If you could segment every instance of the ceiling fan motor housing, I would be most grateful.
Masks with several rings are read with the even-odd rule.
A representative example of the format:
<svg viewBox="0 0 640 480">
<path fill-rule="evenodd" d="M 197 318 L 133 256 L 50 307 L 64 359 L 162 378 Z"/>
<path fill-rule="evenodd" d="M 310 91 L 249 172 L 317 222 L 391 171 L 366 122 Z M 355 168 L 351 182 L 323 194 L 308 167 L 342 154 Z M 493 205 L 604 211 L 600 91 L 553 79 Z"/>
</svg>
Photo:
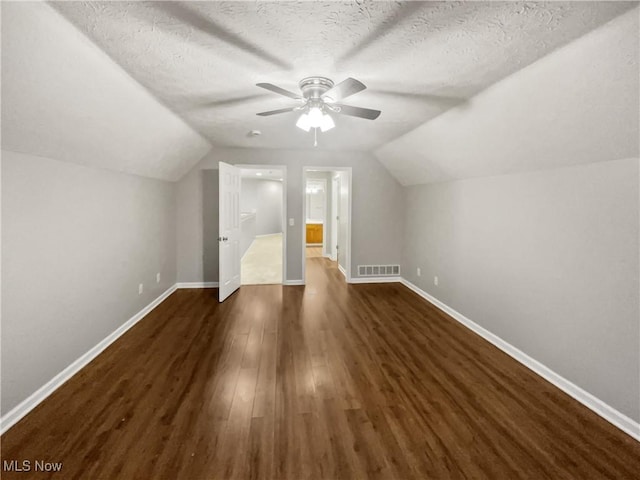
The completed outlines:
<svg viewBox="0 0 640 480">
<path fill-rule="evenodd" d="M 300 81 L 299 86 L 305 99 L 309 100 L 314 99 L 320 100 L 322 95 L 334 86 L 334 82 L 329 78 L 317 76 L 313 76 L 311 77 L 306 77 Z"/>
</svg>

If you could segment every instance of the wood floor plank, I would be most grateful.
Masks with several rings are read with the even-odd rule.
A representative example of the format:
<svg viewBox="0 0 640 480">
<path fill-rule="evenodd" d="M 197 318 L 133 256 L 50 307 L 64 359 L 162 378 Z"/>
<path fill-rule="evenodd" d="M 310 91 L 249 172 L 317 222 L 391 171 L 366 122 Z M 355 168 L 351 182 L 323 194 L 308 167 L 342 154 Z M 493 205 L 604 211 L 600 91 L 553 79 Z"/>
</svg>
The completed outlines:
<svg viewBox="0 0 640 480">
<path fill-rule="evenodd" d="M 273 473 L 273 418 L 269 417 L 252 417 L 249 436 L 249 449 L 247 453 L 247 467 L 246 478 L 253 480 L 274 478 Z"/>
<path fill-rule="evenodd" d="M 224 444 L 218 449 L 215 463 L 220 466 L 217 474 L 223 478 L 244 479 L 247 475 L 248 465 L 246 461 L 249 450 L 250 441 L 251 415 L 255 394 L 258 372 L 258 368 L 240 369 L 238 376 L 231 409 L 224 434 Z"/>
<path fill-rule="evenodd" d="M 252 413 L 253 418 L 269 416 L 273 417 L 275 410 L 276 369 L 276 333 L 264 333 L 260 347 L 260 362 L 255 396 Z"/>
<path fill-rule="evenodd" d="M 353 449 L 356 453 L 362 469 L 367 473 L 365 478 L 374 479 L 383 479 L 392 477 L 392 471 L 386 461 L 385 449 L 382 447 L 380 438 L 373 429 L 370 421 L 365 411 L 361 409 L 353 409 L 345 411 L 346 420 L 354 439 Z"/>
<path fill-rule="evenodd" d="M 347 285 L 335 263 L 320 257 L 307 258 L 307 286 L 244 286 L 221 305 L 214 289 L 177 291 L 1 437 L 1 461 L 41 460 L 64 463 L 60 473 L 2 471 L 2 478 L 119 479 L 371 479 L 637 479 L 640 468 L 640 444 L 400 284 Z"/>
</svg>

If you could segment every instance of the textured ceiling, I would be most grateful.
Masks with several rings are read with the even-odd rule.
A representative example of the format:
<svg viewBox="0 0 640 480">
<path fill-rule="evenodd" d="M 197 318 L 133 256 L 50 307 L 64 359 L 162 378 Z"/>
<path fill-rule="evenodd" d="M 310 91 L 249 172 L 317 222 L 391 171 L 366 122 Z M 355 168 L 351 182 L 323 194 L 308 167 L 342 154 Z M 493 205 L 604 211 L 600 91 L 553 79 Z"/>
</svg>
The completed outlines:
<svg viewBox="0 0 640 480">
<path fill-rule="evenodd" d="M 639 157 L 640 139 L 640 36 L 640 8 L 635 8 L 479 93 L 465 107 L 455 107 L 397 139 L 377 149 L 375 155 L 401 183 L 407 185 L 530 171 L 578 164 Z"/>
<path fill-rule="evenodd" d="M 97 47 L 47 4 L 36 2 L 2 2 L 2 149 L 165 180 L 177 180 L 211 149 L 210 143 L 172 112 L 162 105 Z"/>
<path fill-rule="evenodd" d="M 300 78 L 314 74 L 329 76 L 337 82 L 351 75 L 370 87 L 343 103 L 378 109 L 383 112 L 378 120 L 370 121 L 346 117 L 336 118 L 337 128 L 320 136 L 318 148 L 370 151 L 402 135 L 452 107 L 464 108 L 470 96 L 631 8 L 632 3 L 606 2 L 352 2 L 56 2 L 51 5 L 81 30 L 156 97 L 216 145 L 264 148 L 311 148 L 312 136 L 294 127 L 296 113 L 257 118 L 256 112 L 289 106 L 295 102 L 254 87 L 256 82 L 270 82 L 295 91 Z M 261 129 L 261 137 L 248 137 L 250 129 Z"/>
</svg>

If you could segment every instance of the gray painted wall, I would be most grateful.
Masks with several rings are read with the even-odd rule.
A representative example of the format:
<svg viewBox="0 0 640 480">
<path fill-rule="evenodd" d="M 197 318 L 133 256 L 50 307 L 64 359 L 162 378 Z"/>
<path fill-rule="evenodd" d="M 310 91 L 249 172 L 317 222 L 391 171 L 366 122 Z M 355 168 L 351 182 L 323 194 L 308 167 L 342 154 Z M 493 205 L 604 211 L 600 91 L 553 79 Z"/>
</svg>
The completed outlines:
<svg viewBox="0 0 640 480">
<path fill-rule="evenodd" d="M 2 414 L 6 413 L 99 342 L 176 282 L 175 201 L 174 184 L 166 182 L 61 162 L 41 157 L 2 151 Z M 144 283 L 144 294 L 138 295 L 138 283 Z M 161 272 L 161 283 L 156 283 L 156 272 Z"/>
<path fill-rule="evenodd" d="M 217 170 L 204 170 L 201 172 L 202 186 L 202 215 L 201 219 L 202 231 L 203 257 L 203 282 L 218 282 L 219 260 L 219 245 L 217 240 L 219 228 L 219 178 Z"/>
<path fill-rule="evenodd" d="M 287 280 L 298 280 L 302 278 L 302 206 L 304 192 L 302 166 L 349 166 L 353 168 L 352 274 L 357 275 L 356 264 L 399 264 L 401 256 L 404 207 L 403 189 L 381 164 L 368 154 L 318 151 L 266 150 L 231 148 L 213 149 L 197 166 L 180 180 L 177 187 L 178 247 L 178 279 L 182 282 L 204 282 L 203 255 L 202 170 L 218 169 L 218 161 L 234 164 L 287 165 L 287 218 L 295 218 L 295 227 L 287 226 Z"/>
<path fill-rule="evenodd" d="M 189 207 L 177 210 L 177 282 L 218 282 L 218 276 L 218 193 L 219 189 L 218 178 L 218 170 L 205 169 L 207 170 L 193 169 L 176 184 L 176 204 Z"/>
<path fill-rule="evenodd" d="M 404 277 L 432 295 L 636 421 L 640 420 L 639 229 L 639 163 L 636 158 L 530 173 L 410 187 L 406 189 L 406 216 L 403 262 Z M 416 267 L 422 268 L 422 277 L 416 275 Z M 440 284 L 435 287 L 433 279 L 437 274 Z"/>
<path fill-rule="evenodd" d="M 242 212 L 256 212 L 256 235 L 263 235 L 279 233 L 283 231 L 282 218 L 282 209 L 283 205 L 282 196 L 282 182 L 271 180 L 260 180 L 256 179 L 242 178 L 241 183 L 241 196 L 240 200 Z"/>
<path fill-rule="evenodd" d="M 188 205 L 188 208 L 177 208 L 176 222 L 177 226 L 177 282 L 204 282 L 204 220 L 205 215 L 204 206 L 204 197 L 205 171 L 192 169 L 176 184 L 176 205 Z M 207 229 L 209 233 L 213 227 L 217 228 L 217 221 L 212 220 Z M 214 282 L 218 280 L 217 269 Z M 218 183 L 216 170 L 215 183 Z M 216 196 L 216 210 L 217 208 L 217 194 Z M 214 182 L 213 178 L 209 179 Z"/>
</svg>

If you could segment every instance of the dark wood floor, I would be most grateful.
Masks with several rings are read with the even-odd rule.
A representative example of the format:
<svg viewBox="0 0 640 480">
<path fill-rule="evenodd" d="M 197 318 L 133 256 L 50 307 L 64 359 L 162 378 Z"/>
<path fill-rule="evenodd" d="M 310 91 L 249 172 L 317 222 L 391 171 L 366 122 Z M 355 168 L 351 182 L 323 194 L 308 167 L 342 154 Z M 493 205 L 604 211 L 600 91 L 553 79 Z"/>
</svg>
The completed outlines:
<svg viewBox="0 0 640 480">
<path fill-rule="evenodd" d="M 217 290 L 179 290 L 2 437 L 2 460 L 22 459 L 64 462 L 62 472 L 51 478 L 76 479 L 211 479 L 218 478 L 331 479 L 364 478 L 433 479 L 637 479 L 640 471 L 640 444 L 627 436 L 399 284 L 346 286 L 340 273 L 324 258 L 307 259 L 308 287 L 245 286 L 221 306 L 216 301 Z M 33 474 L 3 473 L 2 478 L 46 478 Z"/>
</svg>

